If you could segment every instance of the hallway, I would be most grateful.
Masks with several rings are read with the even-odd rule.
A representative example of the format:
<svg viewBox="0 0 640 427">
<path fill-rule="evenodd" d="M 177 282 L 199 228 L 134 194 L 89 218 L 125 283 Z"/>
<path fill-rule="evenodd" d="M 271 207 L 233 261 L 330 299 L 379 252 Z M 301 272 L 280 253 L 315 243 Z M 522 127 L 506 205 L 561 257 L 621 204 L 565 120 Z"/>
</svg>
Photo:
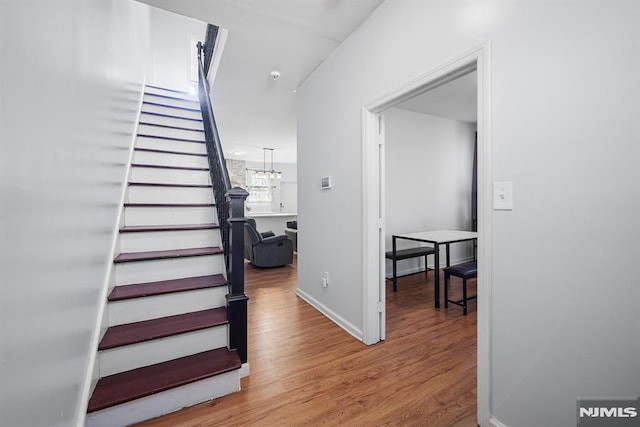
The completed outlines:
<svg viewBox="0 0 640 427">
<path fill-rule="evenodd" d="M 376 345 L 364 346 L 295 295 L 297 276 L 295 266 L 275 269 L 258 269 L 246 264 L 246 292 L 249 297 L 249 357 L 251 376 L 243 379 L 241 392 L 142 424 L 146 426 L 218 426 L 341 425 L 356 426 L 389 425 L 409 426 L 416 425 L 470 427 L 476 425 L 476 304 L 471 302 L 469 314 L 465 317 L 459 307 L 437 310 L 433 309 L 432 272 L 425 287 L 422 273 L 399 279 L 399 291 L 394 295 L 389 284 L 387 295 L 387 340 Z M 473 280 L 470 291 L 475 292 Z"/>
</svg>

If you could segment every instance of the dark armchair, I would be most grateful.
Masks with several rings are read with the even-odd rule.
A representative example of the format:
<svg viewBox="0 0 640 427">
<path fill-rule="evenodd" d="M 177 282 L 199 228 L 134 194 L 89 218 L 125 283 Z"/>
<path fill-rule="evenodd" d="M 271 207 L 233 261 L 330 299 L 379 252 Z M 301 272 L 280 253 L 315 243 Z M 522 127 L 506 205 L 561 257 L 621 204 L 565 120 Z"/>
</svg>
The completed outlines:
<svg viewBox="0 0 640 427">
<path fill-rule="evenodd" d="M 252 264 L 258 267 L 276 267 L 293 263 L 293 242 L 285 235 L 265 237 L 255 229 L 255 221 L 248 220 L 245 226 L 245 258 L 249 260 Z"/>
</svg>

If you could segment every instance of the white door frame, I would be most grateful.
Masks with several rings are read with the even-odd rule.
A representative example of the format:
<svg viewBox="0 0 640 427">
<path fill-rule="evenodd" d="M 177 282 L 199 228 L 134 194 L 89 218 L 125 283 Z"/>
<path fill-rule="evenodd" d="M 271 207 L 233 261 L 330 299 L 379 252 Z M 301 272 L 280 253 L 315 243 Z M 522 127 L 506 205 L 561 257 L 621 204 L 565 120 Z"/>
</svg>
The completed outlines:
<svg viewBox="0 0 640 427">
<path fill-rule="evenodd" d="M 477 70 L 478 88 L 478 129 L 478 250 L 477 361 L 478 423 L 482 426 L 489 426 L 490 407 L 491 273 L 491 215 L 492 179 L 491 156 L 491 95 L 490 42 L 486 42 L 398 88 L 365 107 L 362 112 L 362 125 L 363 235 L 362 242 L 363 264 L 363 343 L 370 345 L 384 339 L 385 332 L 384 309 L 385 294 L 384 255 L 385 234 L 384 175 L 384 124 L 382 112 L 406 100 L 449 82 L 473 70 Z"/>
</svg>

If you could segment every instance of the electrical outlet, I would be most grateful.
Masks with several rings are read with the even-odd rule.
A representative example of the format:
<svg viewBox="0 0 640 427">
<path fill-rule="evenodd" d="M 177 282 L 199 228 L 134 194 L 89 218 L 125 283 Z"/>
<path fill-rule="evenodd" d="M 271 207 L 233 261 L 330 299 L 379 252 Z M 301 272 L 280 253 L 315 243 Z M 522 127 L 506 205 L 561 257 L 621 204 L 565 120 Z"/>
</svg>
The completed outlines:
<svg viewBox="0 0 640 427">
<path fill-rule="evenodd" d="M 328 272 L 324 272 L 322 276 L 322 286 L 326 288 L 329 284 L 329 276 Z"/>
</svg>

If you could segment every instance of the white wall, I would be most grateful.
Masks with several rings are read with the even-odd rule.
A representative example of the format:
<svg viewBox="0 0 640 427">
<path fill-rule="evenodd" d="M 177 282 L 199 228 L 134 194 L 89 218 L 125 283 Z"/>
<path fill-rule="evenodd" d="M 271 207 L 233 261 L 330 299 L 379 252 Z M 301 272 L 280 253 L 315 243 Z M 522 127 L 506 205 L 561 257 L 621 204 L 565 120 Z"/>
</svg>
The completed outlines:
<svg viewBox="0 0 640 427">
<path fill-rule="evenodd" d="M 299 223 L 306 235 L 300 243 L 299 289 L 358 328 L 362 325 L 362 258 L 358 248 L 362 239 L 361 108 L 488 40 L 492 42 L 492 157 L 494 181 L 514 181 L 514 211 L 491 211 L 492 340 L 490 377 L 492 413 L 507 426 L 575 425 L 577 396 L 640 396 L 640 341 L 636 339 L 640 325 L 640 288 L 631 268 L 640 256 L 638 241 L 640 234 L 640 177 L 637 117 L 640 112 L 640 48 L 640 2 L 629 0 L 607 0 L 518 2 L 505 0 L 460 0 L 453 2 L 430 0 L 387 0 L 319 67 L 298 92 Z M 334 178 L 333 190 L 321 191 L 317 181 L 326 174 Z M 329 271 L 332 285 L 324 289 L 319 285 L 322 271 Z"/>
<path fill-rule="evenodd" d="M 67 426 L 76 424 L 89 357 L 96 350 L 91 348 L 91 337 L 97 320 L 100 292 L 110 263 L 109 253 L 117 215 L 129 147 L 132 139 L 143 77 L 150 69 L 149 7 L 128 0 L 28 1 L 2 1 L 0 8 L 1 77 L 0 82 L 0 284 L 0 426 Z"/>
<path fill-rule="evenodd" d="M 153 73 L 149 83 L 160 86 L 184 91 L 188 91 L 191 84 L 191 57 L 190 40 L 192 36 L 196 36 L 197 40 L 204 42 L 206 30 L 206 23 L 190 18 L 179 15 L 157 8 L 151 7 L 151 42 L 153 62 Z"/>
<path fill-rule="evenodd" d="M 385 112 L 386 144 L 386 186 L 385 190 L 386 204 L 385 231 L 386 250 L 392 250 L 392 234 L 427 230 L 448 229 L 471 230 L 471 192 L 473 169 L 473 153 L 475 137 L 475 124 L 394 108 Z M 450 254 L 452 263 L 462 262 L 473 255 L 471 244 L 452 244 Z M 424 258 L 415 258 L 398 262 L 399 275 L 415 272 L 423 266 Z M 398 248 L 413 247 L 415 242 L 397 240 Z M 386 261 L 387 278 L 392 276 L 391 261 Z M 444 247 L 442 247 L 440 260 L 443 265 L 446 261 Z M 433 263 L 433 256 L 428 260 Z"/>
</svg>

